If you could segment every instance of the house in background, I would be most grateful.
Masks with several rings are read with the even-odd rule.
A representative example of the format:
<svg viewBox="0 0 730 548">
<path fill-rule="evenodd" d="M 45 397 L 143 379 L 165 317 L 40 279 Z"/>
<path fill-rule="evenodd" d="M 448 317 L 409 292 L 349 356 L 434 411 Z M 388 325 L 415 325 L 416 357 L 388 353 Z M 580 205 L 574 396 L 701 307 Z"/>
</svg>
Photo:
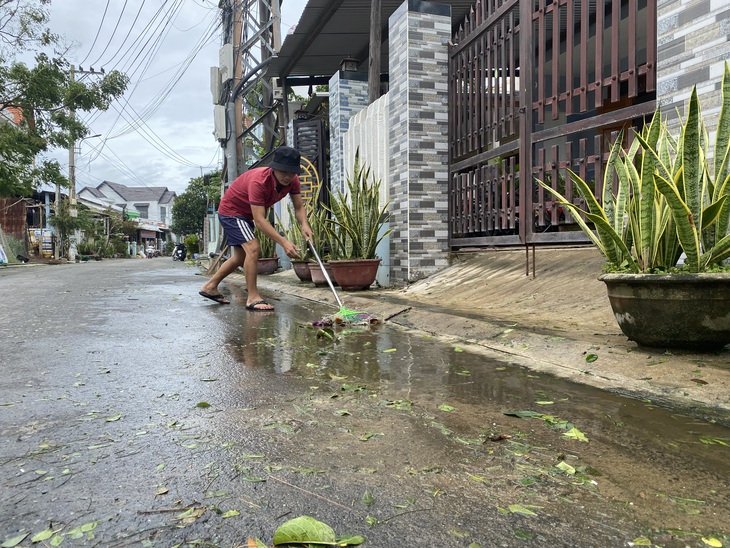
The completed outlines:
<svg viewBox="0 0 730 548">
<path fill-rule="evenodd" d="M 96 187 L 85 187 L 77 193 L 78 199 L 98 203 L 105 203 L 116 209 L 121 209 L 126 218 L 136 218 L 139 226 L 137 236 L 137 244 L 146 247 L 150 245 L 161 251 L 162 245 L 170 236 L 170 227 L 172 220 L 172 207 L 177 194 L 166 187 L 129 187 L 125 185 L 108 181 L 103 181 Z"/>
</svg>

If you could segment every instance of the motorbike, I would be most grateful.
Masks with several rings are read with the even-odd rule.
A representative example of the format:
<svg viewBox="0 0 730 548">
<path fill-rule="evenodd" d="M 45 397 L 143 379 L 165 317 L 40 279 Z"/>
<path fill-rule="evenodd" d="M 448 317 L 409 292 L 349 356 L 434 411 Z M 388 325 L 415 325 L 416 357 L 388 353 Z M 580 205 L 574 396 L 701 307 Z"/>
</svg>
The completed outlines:
<svg viewBox="0 0 730 548">
<path fill-rule="evenodd" d="M 173 250 L 172 257 L 173 261 L 184 261 L 187 254 L 187 249 L 184 243 L 177 243 Z"/>
</svg>

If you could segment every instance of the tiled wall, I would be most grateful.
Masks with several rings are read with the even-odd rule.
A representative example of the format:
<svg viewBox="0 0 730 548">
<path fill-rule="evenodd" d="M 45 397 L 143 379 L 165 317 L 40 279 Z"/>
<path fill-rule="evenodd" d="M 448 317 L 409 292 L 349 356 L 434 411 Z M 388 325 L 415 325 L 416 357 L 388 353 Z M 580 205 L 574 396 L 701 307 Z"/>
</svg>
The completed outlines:
<svg viewBox="0 0 730 548">
<path fill-rule="evenodd" d="M 407 0 L 389 19 L 390 126 L 389 130 L 391 222 L 394 231 L 391 236 L 391 281 L 397 284 L 410 282 L 427 276 L 447 265 L 448 157 L 447 139 L 448 131 L 448 43 L 451 33 L 450 6 L 415 0 Z"/>
<path fill-rule="evenodd" d="M 720 87 L 725 59 L 730 58 L 730 0 L 659 0 L 657 6 L 658 10 L 657 75 L 657 101 L 664 115 L 676 129 L 679 123 L 677 111 L 684 118 L 692 88 L 696 84 L 702 110 L 712 143 L 721 99 Z"/>
<path fill-rule="evenodd" d="M 368 105 L 368 91 L 367 74 L 339 71 L 329 80 L 329 91 L 330 109 L 329 113 L 330 131 L 330 189 L 334 192 L 344 189 L 345 179 L 345 169 L 343 155 L 343 148 L 344 134 L 349 128 L 350 118 Z"/>
</svg>

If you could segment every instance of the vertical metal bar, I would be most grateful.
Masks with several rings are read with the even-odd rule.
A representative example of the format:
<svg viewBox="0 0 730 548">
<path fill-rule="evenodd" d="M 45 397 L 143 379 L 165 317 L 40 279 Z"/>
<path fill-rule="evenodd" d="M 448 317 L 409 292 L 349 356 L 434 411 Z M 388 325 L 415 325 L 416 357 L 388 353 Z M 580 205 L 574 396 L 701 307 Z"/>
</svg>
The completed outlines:
<svg viewBox="0 0 730 548">
<path fill-rule="evenodd" d="M 554 189 L 559 190 L 559 172 L 558 168 L 559 154 L 559 149 L 558 145 L 552 145 L 551 148 L 550 172 L 551 176 L 551 187 Z M 553 226 L 559 225 L 558 210 L 555 200 L 553 200 L 553 205 L 551 208 L 550 217 L 550 221 Z"/>
<path fill-rule="evenodd" d="M 559 62 L 560 58 L 560 9 L 558 0 L 553 0 L 552 5 L 552 24 L 553 28 L 552 47 L 552 119 L 556 121 L 559 117 L 559 96 L 560 66 Z"/>
<path fill-rule="evenodd" d="M 580 89 L 581 93 L 580 100 L 580 112 L 585 112 L 587 108 L 588 82 L 588 50 L 589 10 L 589 2 L 579 2 L 580 7 L 581 35 L 579 52 L 580 60 Z"/>
<path fill-rule="evenodd" d="M 510 108 L 510 127 L 509 129 L 510 135 L 514 135 L 517 130 L 518 114 L 517 110 L 518 106 L 516 84 L 516 72 L 515 55 L 519 50 L 519 44 L 516 48 L 515 40 L 518 39 L 517 32 L 515 26 L 515 22 L 514 9 L 509 11 L 510 23 L 509 51 L 510 67 Z"/>
<path fill-rule="evenodd" d="M 573 0 L 567 0 L 566 5 L 566 65 L 565 86 L 566 94 L 565 103 L 566 101 L 565 112 L 566 116 L 572 115 L 573 92 L 574 88 L 573 77 L 573 59 L 574 37 L 574 15 Z"/>
<path fill-rule="evenodd" d="M 657 3 L 649 1 L 647 4 L 647 32 L 646 36 L 647 42 L 646 46 L 647 54 L 646 92 L 654 91 L 656 83 L 657 29 Z"/>
<path fill-rule="evenodd" d="M 506 23 L 506 18 L 502 16 L 501 23 L 501 29 L 499 45 L 499 49 L 501 56 L 499 80 L 500 84 L 500 109 L 499 107 L 500 122 L 498 134 L 498 139 L 501 141 L 506 133 L 506 115 L 508 90 L 507 81 L 507 75 L 508 65 L 506 55 L 506 36 L 507 32 Z"/>
<path fill-rule="evenodd" d="M 594 153 L 596 160 L 594 160 L 595 186 L 595 196 L 600 203 L 603 190 L 603 141 L 602 136 L 600 133 L 594 137 Z"/>
<path fill-rule="evenodd" d="M 637 19 L 638 15 L 637 6 L 637 0 L 629 0 L 628 25 L 628 93 L 629 97 L 635 97 L 637 93 L 637 81 L 638 75 L 637 68 L 636 47 L 638 38 L 637 29 Z"/>
<path fill-rule="evenodd" d="M 532 238 L 533 228 L 532 217 L 533 219 L 532 194 L 533 183 L 532 172 L 533 158 L 532 153 L 533 149 L 532 138 L 533 102 L 532 92 L 534 63 L 533 46 L 533 15 L 532 2 L 522 2 L 518 3 L 520 11 L 519 45 L 520 73 L 520 145 L 519 149 L 520 159 L 519 181 L 520 205 L 520 214 L 519 235 L 522 243 L 526 243 Z"/>
<path fill-rule="evenodd" d="M 545 95 L 544 84 L 545 43 L 545 13 L 544 4 L 545 0 L 538 0 L 539 8 L 536 14 L 538 22 L 537 57 L 538 68 L 537 75 L 538 80 L 537 85 L 538 120 L 538 124 L 544 123 L 544 99 Z M 522 4 L 531 4 L 531 2 L 523 2 Z M 532 20 L 532 12 L 530 20 Z M 534 47 L 533 43 L 530 47 Z"/>
<path fill-rule="evenodd" d="M 618 102 L 620 98 L 619 82 L 620 72 L 619 58 L 620 56 L 620 35 L 619 31 L 620 27 L 620 0 L 611 1 L 612 7 L 611 40 L 612 38 L 611 51 L 611 102 Z M 630 37 L 631 40 L 636 37 Z"/>
<path fill-rule="evenodd" d="M 601 107 L 603 102 L 602 96 L 603 74 L 603 54 L 604 0 L 596 0 L 596 23 L 595 46 L 595 107 Z"/>
</svg>

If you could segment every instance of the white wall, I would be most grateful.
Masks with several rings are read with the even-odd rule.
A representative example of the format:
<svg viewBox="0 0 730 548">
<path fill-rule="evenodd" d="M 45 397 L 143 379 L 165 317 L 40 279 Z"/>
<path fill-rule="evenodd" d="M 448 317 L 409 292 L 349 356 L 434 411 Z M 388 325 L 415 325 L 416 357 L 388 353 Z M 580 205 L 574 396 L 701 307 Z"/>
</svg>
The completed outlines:
<svg viewBox="0 0 730 548">
<path fill-rule="evenodd" d="M 381 203 L 385 203 L 389 199 L 388 182 L 389 149 L 388 142 L 389 121 L 388 117 L 389 95 L 385 94 L 380 98 L 351 118 L 349 128 L 344 135 L 344 149 L 343 153 L 345 174 L 346 178 L 351 177 L 356 153 L 359 147 L 361 161 L 363 165 L 370 167 L 373 179 L 381 181 Z"/>
</svg>

